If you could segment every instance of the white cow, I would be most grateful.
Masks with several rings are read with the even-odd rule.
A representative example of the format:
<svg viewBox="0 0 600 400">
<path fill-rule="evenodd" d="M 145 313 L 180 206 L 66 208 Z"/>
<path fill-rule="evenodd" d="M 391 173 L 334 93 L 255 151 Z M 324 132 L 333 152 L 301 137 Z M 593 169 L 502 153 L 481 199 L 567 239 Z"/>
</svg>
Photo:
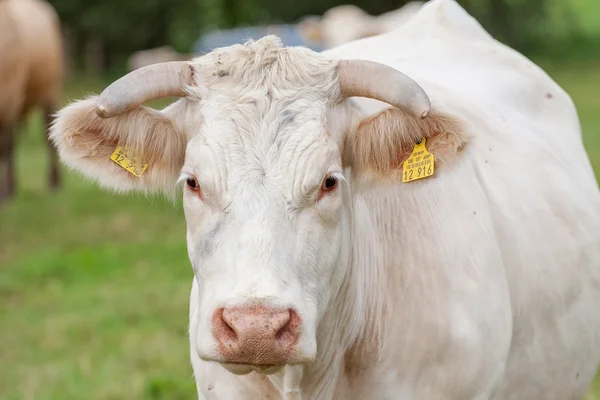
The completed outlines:
<svg viewBox="0 0 600 400">
<path fill-rule="evenodd" d="M 423 1 L 412 1 L 399 8 L 376 16 L 369 14 L 358 6 L 351 4 L 343 4 L 329 9 L 319 18 L 309 18 L 299 23 L 300 28 L 304 31 L 306 36 L 318 37 L 325 49 L 329 49 L 356 40 L 392 31 L 403 25 L 415 15 L 423 4 Z"/>
<path fill-rule="evenodd" d="M 568 95 L 543 71 L 521 55 L 494 40 L 453 0 L 432 0 L 402 29 L 319 54 L 304 48 L 283 48 L 274 36 L 222 49 L 190 61 L 155 65 L 135 71 L 108 87 L 101 95 L 73 103 L 60 111 L 51 135 L 65 163 L 110 189 L 171 192 L 177 180 L 182 182 L 189 254 L 194 273 L 190 307 L 191 359 L 200 399 L 576 400 L 584 395 L 597 369 L 600 355 L 600 192 L 583 146 L 576 109 Z M 436 159 L 433 176 L 403 184 L 403 164 L 420 138 Z M 148 168 L 138 177 L 109 159 L 118 145 L 130 150 L 138 169 L 146 162 Z M 141 106 L 147 99 L 179 95 L 181 99 L 160 112 Z"/>
<path fill-rule="evenodd" d="M 178 53 L 173 47 L 166 45 L 164 46 L 133 52 L 128 58 L 127 65 L 129 71 L 133 71 L 142 67 L 157 63 L 173 61 L 185 61 L 193 57 L 190 55 Z"/>
</svg>

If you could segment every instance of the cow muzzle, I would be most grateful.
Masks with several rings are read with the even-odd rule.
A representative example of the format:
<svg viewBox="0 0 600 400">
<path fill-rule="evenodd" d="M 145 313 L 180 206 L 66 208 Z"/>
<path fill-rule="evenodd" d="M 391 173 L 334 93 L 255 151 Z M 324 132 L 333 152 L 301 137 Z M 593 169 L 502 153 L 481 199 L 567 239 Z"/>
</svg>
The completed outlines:
<svg viewBox="0 0 600 400">
<path fill-rule="evenodd" d="M 295 346 L 300 335 L 300 318 L 294 310 L 288 309 L 277 309 L 261 306 L 238 308 L 218 308 L 213 315 L 212 324 L 213 335 L 218 345 L 220 355 L 219 361 L 224 364 L 241 364 L 245 366 L 254 366 L 261 370 L 271 370 L 294 361 Z"/>
</svg>

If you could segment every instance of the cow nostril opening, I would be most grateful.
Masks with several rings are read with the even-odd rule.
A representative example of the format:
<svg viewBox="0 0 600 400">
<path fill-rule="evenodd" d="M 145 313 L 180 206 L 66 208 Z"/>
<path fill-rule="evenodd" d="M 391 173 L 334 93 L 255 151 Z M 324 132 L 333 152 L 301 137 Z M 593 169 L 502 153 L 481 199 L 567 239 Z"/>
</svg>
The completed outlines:
<svg viewBox="0 0 600 400">
<path fill-rule="evenodd" d="M 224 324 L 223 325 L 224 331 L 230 336 L 234 338 L 238 336 L 232 326 L 225 320 L 223 320 Z"/>
<path fill-rule="evenodd" d="M 237 340 L 238 336 L 235 330 L 233 321 L 229 321 L 226 316 L 223 308 L 218 310 L 215 316 L 216 328 L 218 332 L 218 336 L 222 339 L 227 339 L 225 340 L 233 341 Z"/>
<path fill-rule="evenodd" d="M 300 319 L 294 310 L 288 310 L 289 314 L 289 318 L 285 324 L 276 332 L 275 338 L 280 344 L 285 345 L 291 345 L 295 343 L 298 337 L 299 326 L 300 324 Z"/>
</svg>

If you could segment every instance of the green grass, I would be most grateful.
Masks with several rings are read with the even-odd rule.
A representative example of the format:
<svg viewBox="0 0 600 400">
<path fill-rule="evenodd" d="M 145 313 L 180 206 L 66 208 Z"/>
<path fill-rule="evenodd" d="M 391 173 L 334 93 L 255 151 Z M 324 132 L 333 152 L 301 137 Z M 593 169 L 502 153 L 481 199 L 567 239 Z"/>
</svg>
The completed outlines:
<svg viewBox="0 0 600 400">
<path fill-rule="evenodd" d="M 195 398 L 195 388 L 188 359 L 187 314 L 192 272 L 187 259 L 184 222 L 181 207 L 161 199 L 138 196 L 117 196 L 103 191 L 75 174 L 65 171 L 64 188 L 58 193 L 47 193 L 46 186 L 47 161 L 39 116 L 34 116 L 20 138 L 18 153 L 18 197 L 0 211 L 0 394 L 0 398 L 8 400 L 131 399 L 172 399 Z M 568 68 L 548 66 L 551 75 L 571 93 L 579 109 L 587 149 L 598 174 L 600 167 L 600 65 L 574 65 Z M 71 85 L 68 94 L 76 98 L 100 88 L 96 81 L 81 81 L 76 85 Z M 600 400 L 600 380 L 597 380 L 586 400 Z"/>
<path fill-rule="evenodd" d="M 19 196 L 0 211 L 0 358 L 0 399 L 10 400 L 127 399 L 172 399 L 195 398 L 195 387 L 188 359 L 187 318 L 189 292 L 193 275 L 187 259 L 184 220 L 180 206 L 160 199 L 137 196 L 116 196 L 102 191 L 79 176 L 65 171 L 64 188 L 55 195 L 46 191 L 47 159 L 39 117 L 35 115 L 21 137 L 18 150 Z M 98 90 L 98 82 L 89 81 L 70 86 L 68 94 L 79 98 L 84 91 Z"/>
</svg>

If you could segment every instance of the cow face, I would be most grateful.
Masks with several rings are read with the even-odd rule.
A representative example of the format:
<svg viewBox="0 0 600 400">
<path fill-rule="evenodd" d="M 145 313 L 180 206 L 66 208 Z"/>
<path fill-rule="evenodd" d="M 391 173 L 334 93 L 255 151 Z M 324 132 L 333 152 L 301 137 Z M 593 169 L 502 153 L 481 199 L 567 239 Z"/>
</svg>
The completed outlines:
<svg viewBox="0 0 600 400">
<path fill-rule="evenodd" d="M 293 363 L 307 363 L 315 358 L 317 325 L 339 283 L 341 270 L 335 268 L 342 248 L 343 192 L 347 188 L 339 149 L 327 126 L 328 115 L 333 117 L 334 67 L 329 61 L 302 63 L 296 52 L 284 53 L 262 42 L 262 57 L 257 59 L 227 51 L 214 53 L 211 60 L 196 66 L 203 78 L 196 86 L 196 115 L 201 115 L 203 120 L 189 128 L 191 139 L 188 143 L 179 181 L 183 183 L 183 200 L 187 226 L 188 251 L 199 287 L 199 308 L 194 327 L 199 355 L 202 359 L 221 362 L 231 370 L 240 373 Z M 303 68 L 276 68 L 275 56 L 284 65 L 303 65 Z"/>
<path fill-rule="evenodd" d="M 207 99 L 202 107 L 203 123 L 198 133 L 189 142 L 180 178 L 184 186 L 183 202 L 187 224 L 188 251 L 199 287 L 199 308 L 195 330 L 200 358 L 226 363 L 232 371 L 247 372 L 252 364 L 258 368 L 311 361 L 315 358 L 317 325 L 339 283 L 343 269 L 336 268 L 342 252 L 344 211 L 343 204 L 347 183 L 342 172 L 340 151 L 324 126 L 326 107 L 322 98 L 287 101 L 257 97 L 240 104 L 238 95 L 227 99 L 223 96 L 212 101 Z"/>
<path fill-rule="evenodd" d="M 234 373 L 271 372 L 286 364 L 308 364 L 317 356 L 317 332 L 324 316 L 337 295 L 349 265 L 350 225 L 349 186 L 341 167 L 353 167 L 353 176 L 392 177 L 400 174 L 389 169 L 400 162 L 405 144 L 421 136 L 430 137 L 434 129 L 451 132 L 448 124 L 433 114 L 428 123 L 420 122 L 429 112 L 429 100 L 417 84 L 397 71 L 375 63 L 329 60 L 305 48 L 283 48 L 277 39 L 269 36 L 258 41 L 219 50 L 191 62 L 149 66 L 118 80 L 99 97 L 75 102 L 59 112 L 50 135 L 66 164 L 116 190 L 170 191 L 180 182 L 187 225 L 188 252 L 198 286 L 198 305 L 190 327 L 200 359 L 219 362 Z M 343 99 L 349 96 L 373 97 L 399 107 L 366 120 Z M 142 174 L 133 174 L 110 158 L 118 147 L 128 148 L 140 165 L 148 164 Z M 140 105 L 151 98 L 175 95 L 185 97 L 160 112 Z"/>
</svg>

